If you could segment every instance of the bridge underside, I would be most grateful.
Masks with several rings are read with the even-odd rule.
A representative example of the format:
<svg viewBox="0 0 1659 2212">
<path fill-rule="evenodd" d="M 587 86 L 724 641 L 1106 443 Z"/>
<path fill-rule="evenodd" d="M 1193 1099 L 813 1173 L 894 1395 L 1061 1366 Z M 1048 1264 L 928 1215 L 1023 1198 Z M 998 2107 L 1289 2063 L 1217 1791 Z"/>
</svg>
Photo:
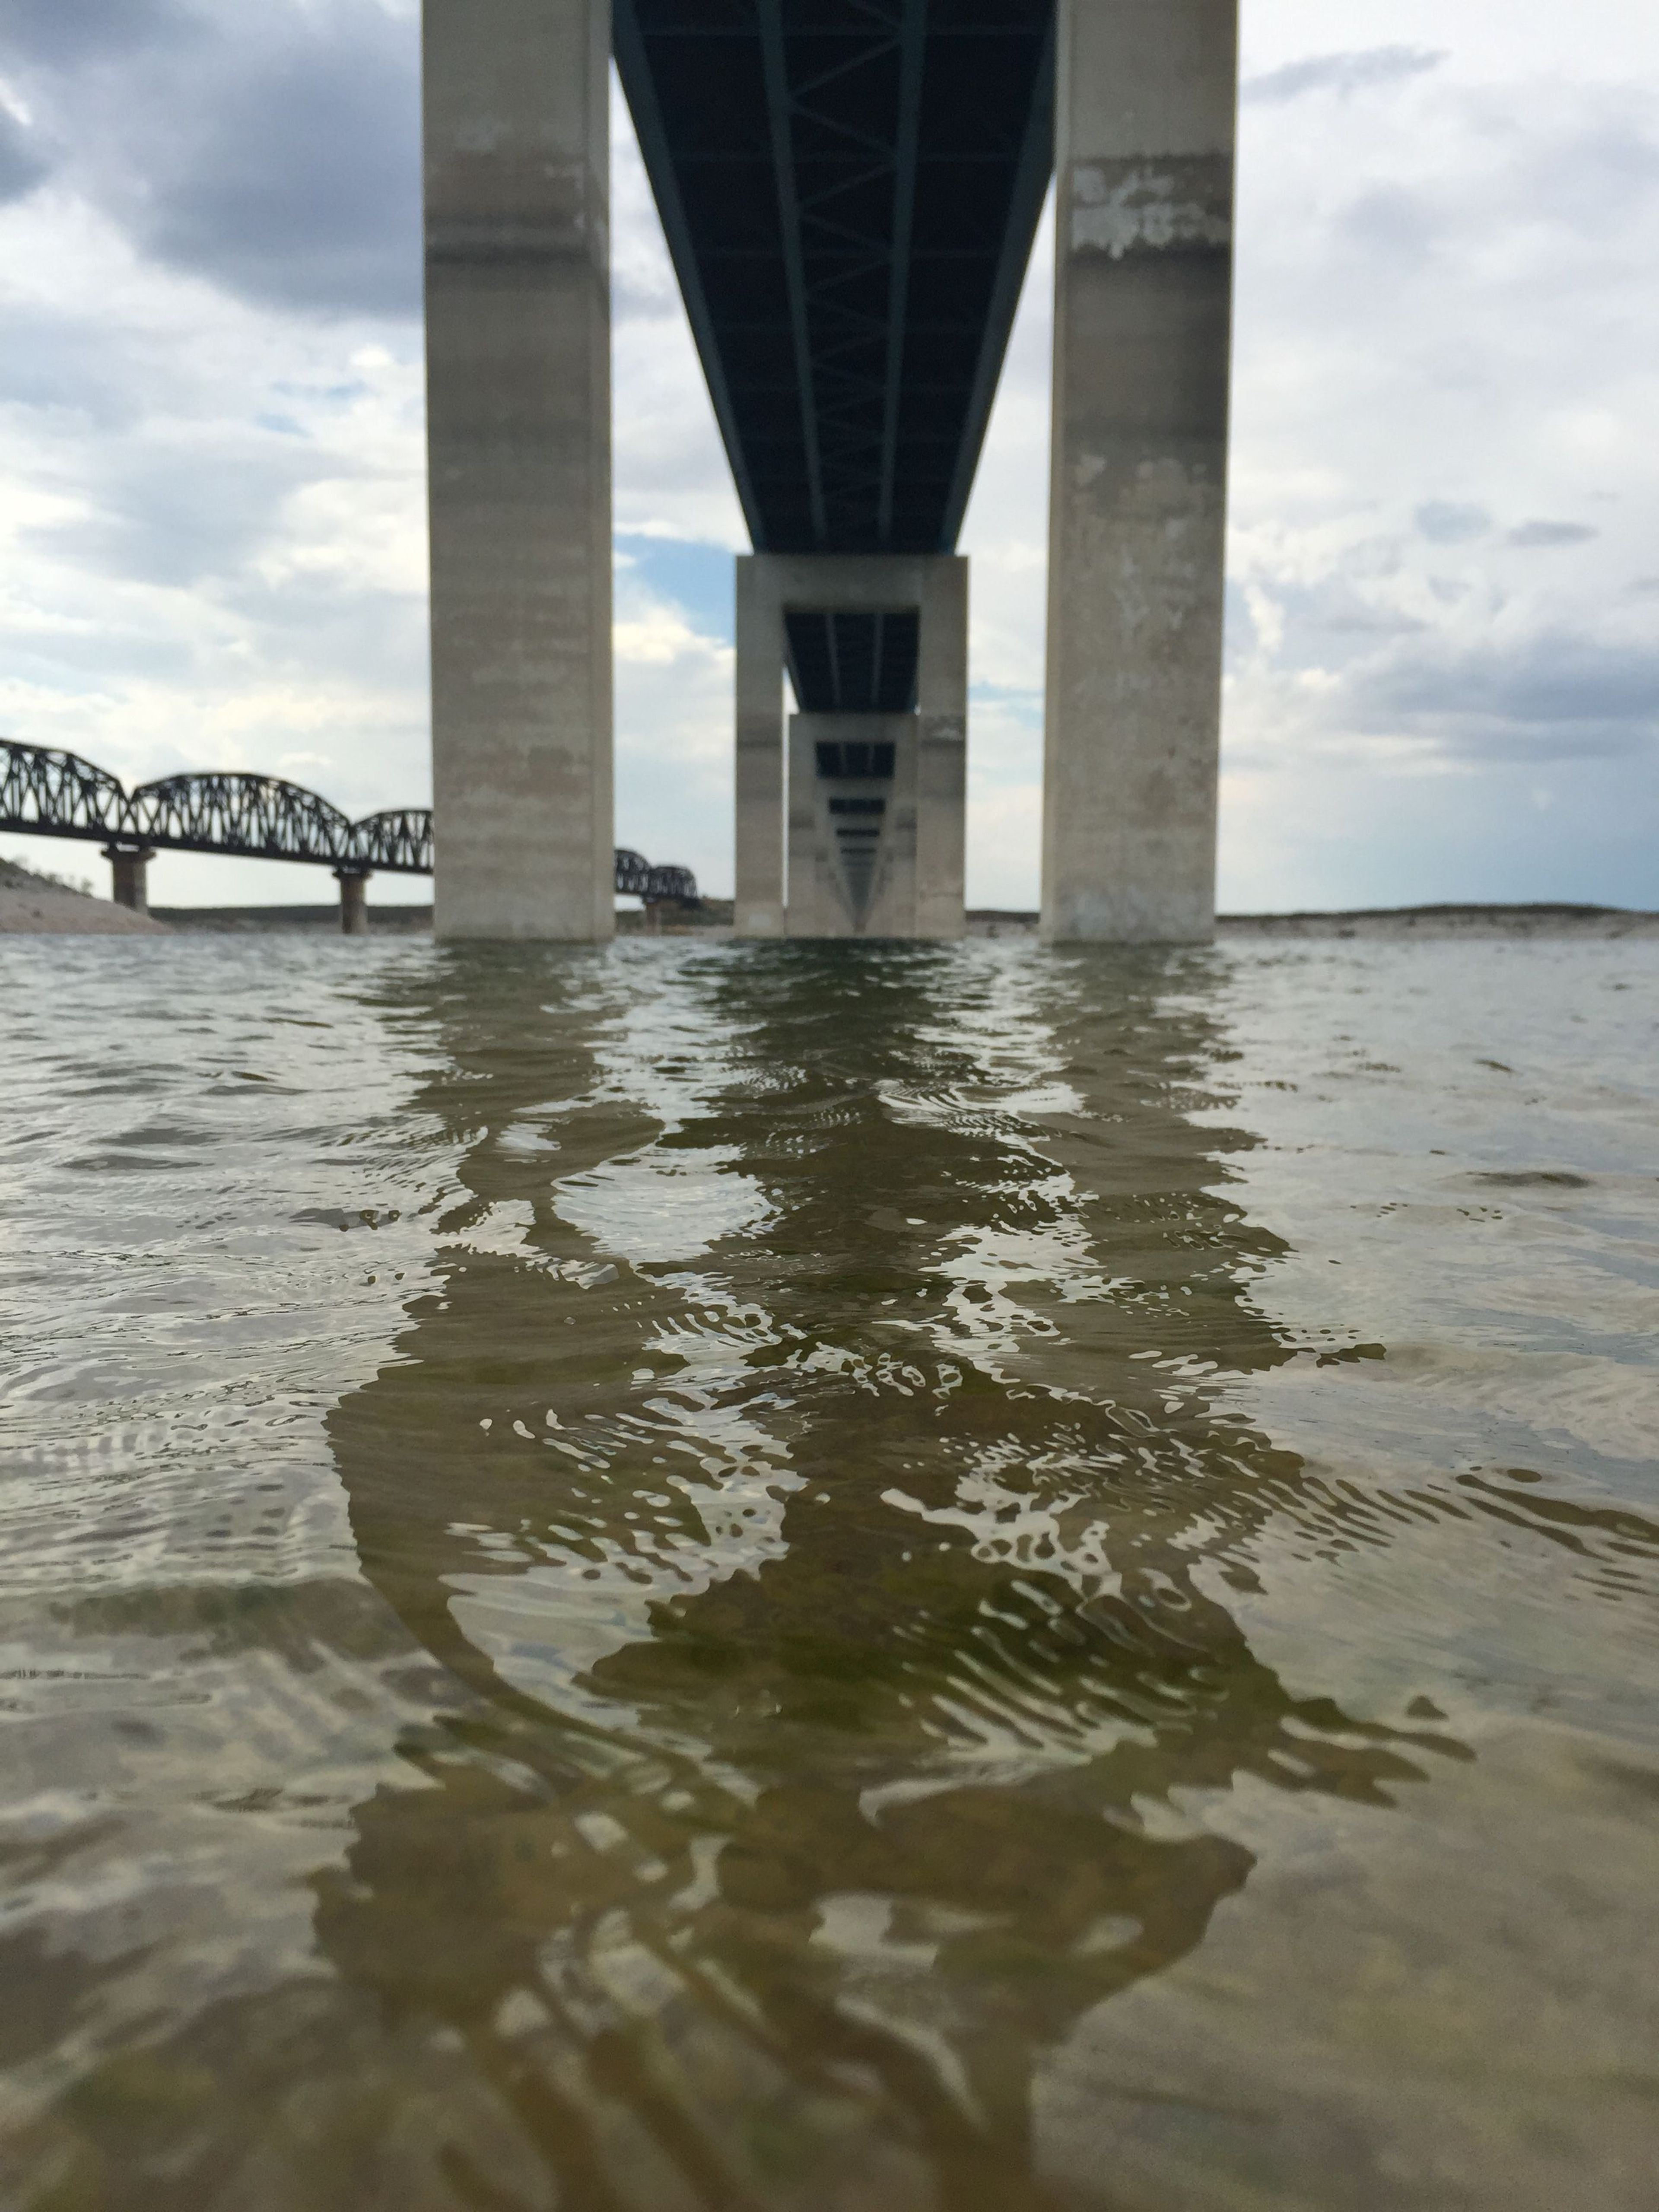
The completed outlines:
<svg viewBox="0 0 1659 2212">
<path fill-rule="evenodd" d="M 738 643 L 737 898 L 760 934 L 789 930 L 790 885 L 809 811 L 823 848 L 810 855 L 820 917 L 840 899 L 832 934 L 915 907 L 916 934 L 951 935 L 960 928 L 966 578 L 949 587 L 906 563 L 953 562 L 1029 254 L 1050 176 L 1059 170 L 1044 909 L 1051 935 L 1188 938 L 1212 927 L 1237 0 L 424 0 L 437 907 L 444 934 L 551 937 L 608 933 L 600 876 L 610 796 L 608 204 L 605 60 L 614 51 L 757 560 L 786 564 L 740 586 Z M 826 761 L 864 720 L 915 763 L 914 799 L 877 811 L 881 793 L 790 794 L 790 762 Z M 914 902 L 884 871 L 914 814 L 919 888 Z M 793 749 L 785 744 L 782 672 L 811 724 Z M 744 629 L 742 589 L 769 611 Z"/>
<path fill-rule="evenodd" d="M 1053 161 L 1054 0 L 615 0 L 615 52 L 756 551 L 784 553 L 941 553 L 955 549 Z"/>
</svg>

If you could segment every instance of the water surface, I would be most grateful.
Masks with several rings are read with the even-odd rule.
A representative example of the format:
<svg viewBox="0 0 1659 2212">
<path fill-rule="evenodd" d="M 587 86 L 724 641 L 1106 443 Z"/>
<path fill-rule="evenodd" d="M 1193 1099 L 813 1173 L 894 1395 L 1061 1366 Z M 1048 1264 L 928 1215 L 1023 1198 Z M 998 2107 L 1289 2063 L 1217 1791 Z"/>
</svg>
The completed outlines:
<svg viewBox="0 0 1659 2212">
<path fill-rule="evenodd" d="M 1232 2212 L 1651 2206 L 1659 2199 L 1659 946 L 1297 944 L 1130 957 L 1030 946 L 744 948 L 659 941 L 570 954 L 265 939 L 1 943 L 0 1400 L 0 2202 L 33 2212 Z"/>
</svg>

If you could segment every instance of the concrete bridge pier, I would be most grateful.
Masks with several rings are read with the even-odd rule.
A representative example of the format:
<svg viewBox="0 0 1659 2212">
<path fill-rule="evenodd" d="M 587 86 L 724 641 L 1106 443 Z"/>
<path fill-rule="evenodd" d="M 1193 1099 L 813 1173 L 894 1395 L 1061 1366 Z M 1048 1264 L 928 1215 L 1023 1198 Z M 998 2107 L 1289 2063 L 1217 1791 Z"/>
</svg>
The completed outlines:
<svg viewBox="0 0 1659 2212">
<path fill-rule="evenodd" d="M 608 106 L 610 0 L 424 0 L 423 71 L 436 934 L 446 939 L 600 940 L 614 930 L 612 760 Z"/>
<path fill-rule="evenodd" d="M 1237 0 L 1059 0 L 1056 284 L 1042 899 L 1042 931 L 1050 940 L 1194 941 L 1213 933 L 1231 320 Z"/>
<path fill-rule="evenodd" d="M 137 913 L 148 912 L 148 866 L 155 857 L 155 851 L 145 847 L 113 844 L 103 849 L 101 855 L 112 865 L 112 902 Z"/>
<path fill-rule="evenodd" d="M 366 868 L 344 866 L 335 870 L 333 873 L 340 889 L 341 921 L 342 933 L 346 935 L 367 934 L 368 931 L 366 899 L 367 884 L 372 872 Z"/>
<path fill-rule="evenodd" d="M 957 938 L 963 934 L 968 562 L 958 556 L 748 555 L 737 562 L 736 931 L 739 936 Z M 814 677 L 795 654 L 800 712 L 791 718 L 786 750 L 782 683 L 792 656 L 791 624 L 852 616 L 911 622 L 915 653 L 914 710 L 896 711 L 872 684 L 861 696 L 851 669 L 837 678 L 832 639 Z"/>
</svg>

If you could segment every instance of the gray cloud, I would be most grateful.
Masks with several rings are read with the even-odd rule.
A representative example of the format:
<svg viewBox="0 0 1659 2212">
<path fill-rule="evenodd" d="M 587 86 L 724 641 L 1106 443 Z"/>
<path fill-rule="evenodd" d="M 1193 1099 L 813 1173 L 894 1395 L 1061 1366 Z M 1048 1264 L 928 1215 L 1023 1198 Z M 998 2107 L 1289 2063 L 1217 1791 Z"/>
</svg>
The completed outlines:
<svg viewBox="0 0 1659 2212">
<path fill-rule="evenodd" d="M 1423 194 L 1400 186 L 1376 187 L 1360 194 L 1344 210 L 1336 224 L 1340 251 L 1346 256 L 1418 262 L 1427 253 L 1446 226 L 1447 210 Z"/>
<path fill-rule="evenodd" d="M 144 254 L 257 302 L 325 315 L 417 316 L 421 296 L 418 28 L 368 0 L 337 0 L 320 11 L 276 4 L 254 12 L 150 0 L 128 21 L 125 9 L 76 0 L 82 20 L 73 37 L 54 29 L 53 12 L 30 0 L 3 46 L 64 140 L 71 183 L 117 222 Z"/>
<path fill-rule="evenodd" d="M 1571 228 L 1588 239 L 1599 240 L 1606 235 L 1611 210 L 1626 220 L 1659 188 L 1659 146 L 1653 136 L 1651 110 L 1621 94 L 1603 94 L 1587 127 L 1569 130 L 1533 159 L 1526 183 L 1540 219 Z"/>
<path fill-rule="evenodd" d="M 19 122 L 8 110 L 0 107 L 0 205 L 21 198 L 46 179 L 51 166 L 33 131 Z"/>
<path fill-rule="evenodd" d="M 1240 98 L 1248 102 L 1282 104 L 1312 93 L 1331 92 L 1344 99 L 1358 92 L 1418 76 L 1435 69 L 1446 58 L 1445 52 L 1393 46 L 1314 57 L 1243 81 Z"/>
<path fill-rule="evenodd" d="M 1550 548 L 1584 543 L 1597 537 L 1599 533 L 1595 528 L 1583 524 L 1534 518 L 1507 532 L 1506 542 L 1510 545 L 1522 548 Z"/>
<path fill-rule="evenodd" d="M 334 37 L 296 40 L 286 51 L 264 53 L 258 66 L 223 65 L 216 99 L 197 108 L 190 125 L 150 142 L 147 191 L 129 214 L 137 238 L 157 258 L 256 299 L 306 310 L 414 316 L 422 300 L 417 49 L 410 28 L 372 9 L 354 11 Z"/>
<path fill-rule="evenodd" d="M 1510 646 L 1498 644 L 1459 649 L 1436 640 L 1403 646 L 1384 661 L 1353 673 L 1353 695 L 1365 725 L 1377 732 L 1423 736 L 1451 757 L 1465 759 L 1541 761 L 1627 755 L 1645 750 L 1659 741 L 1659 648 L 1609 645 L 1565 631 L 1541 633 Z"/>
<path fill-rule="evenodd" d="M 182 0 L 6 0 L 3 19 L 0 19 L 0 58 L 13 68 L 38 65 L 58 69 L 189 33 L 195 19 Z"/>
<path fill-rule="evenodd" d="M 1430 542 L 1441 544 L 1464 543 L 1485 534 L 1492 526 L 1492 517 L 1486 508 L 1479 505 L 1431 500 L 1417 507 L 1413 519 L 1419 532 Z"/>
<path fill-rule="evenodd" d="M 42 553 L 112 577 L 176 587 L 229 578 L 267 543 L 279 525 L 283 502 L 301 484 L 341 471 L 299 441 L 274 437 L 231 451 L 222 445 L 207 455 L 145 446 L 125 455 L 100 484 L 96 511 L 74 521 L 43 526 L 25 532 L 26 541 Z"/>
</svg>

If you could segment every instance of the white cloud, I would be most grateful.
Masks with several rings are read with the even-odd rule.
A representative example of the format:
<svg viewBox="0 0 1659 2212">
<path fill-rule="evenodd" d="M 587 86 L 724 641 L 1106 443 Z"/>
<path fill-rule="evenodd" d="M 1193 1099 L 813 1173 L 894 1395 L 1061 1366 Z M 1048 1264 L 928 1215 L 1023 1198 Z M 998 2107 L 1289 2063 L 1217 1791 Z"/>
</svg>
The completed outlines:
<svg viewBox="0 0 1659 2212">
<path fill-rule="evenodd" d="M 1654 519 L 1659 471 L 1648 430 L 1659 401 L 1659 18 L 1625 0 L 1592 0 L 1567 21 L 1486 0 L 1396 0 L 1384 46 L 1356 0 L 1247 0 L 1223 856 L 1227 903 L 1308 904 L 1342 896 L 1601 896 L 1657 903 Z M 422 369 L 415 301 L 415 10 L 410 0 L 273 0 L 253 18 L 233 0 L 10 0 L 0 30 L 0 729 L 86 752 L 133 781 L 190 764 L 303 767 L 348 811 L 421 800 L 427 791 Z M 744 538 L 716 429 L 625 118 L 618 117 L 615 187 L 618 711 L 619 836 L 730 887 L 730 552 Z M 1047 489 L 1048 269 L 1045 232 L 1025 293 L 963 543 L 975 559 L 971 896 L 988 904 L 1036 899 Z M 181 856 L 157 861 L 158 898 L 327 896 L 322 878 Z"/>
<path fill-rule="evenodd" d="M 1312 56 L 1255 76 L 1245 76 L 1241 85 L 1242 103 L 1283 104 L 1313 94 L 1329 93 L 1342 98 L 1417 76 L 1437 67 L 1446 58 L 1445 52 L 1393 45 L 1356 51 Z"/>
</svg>

